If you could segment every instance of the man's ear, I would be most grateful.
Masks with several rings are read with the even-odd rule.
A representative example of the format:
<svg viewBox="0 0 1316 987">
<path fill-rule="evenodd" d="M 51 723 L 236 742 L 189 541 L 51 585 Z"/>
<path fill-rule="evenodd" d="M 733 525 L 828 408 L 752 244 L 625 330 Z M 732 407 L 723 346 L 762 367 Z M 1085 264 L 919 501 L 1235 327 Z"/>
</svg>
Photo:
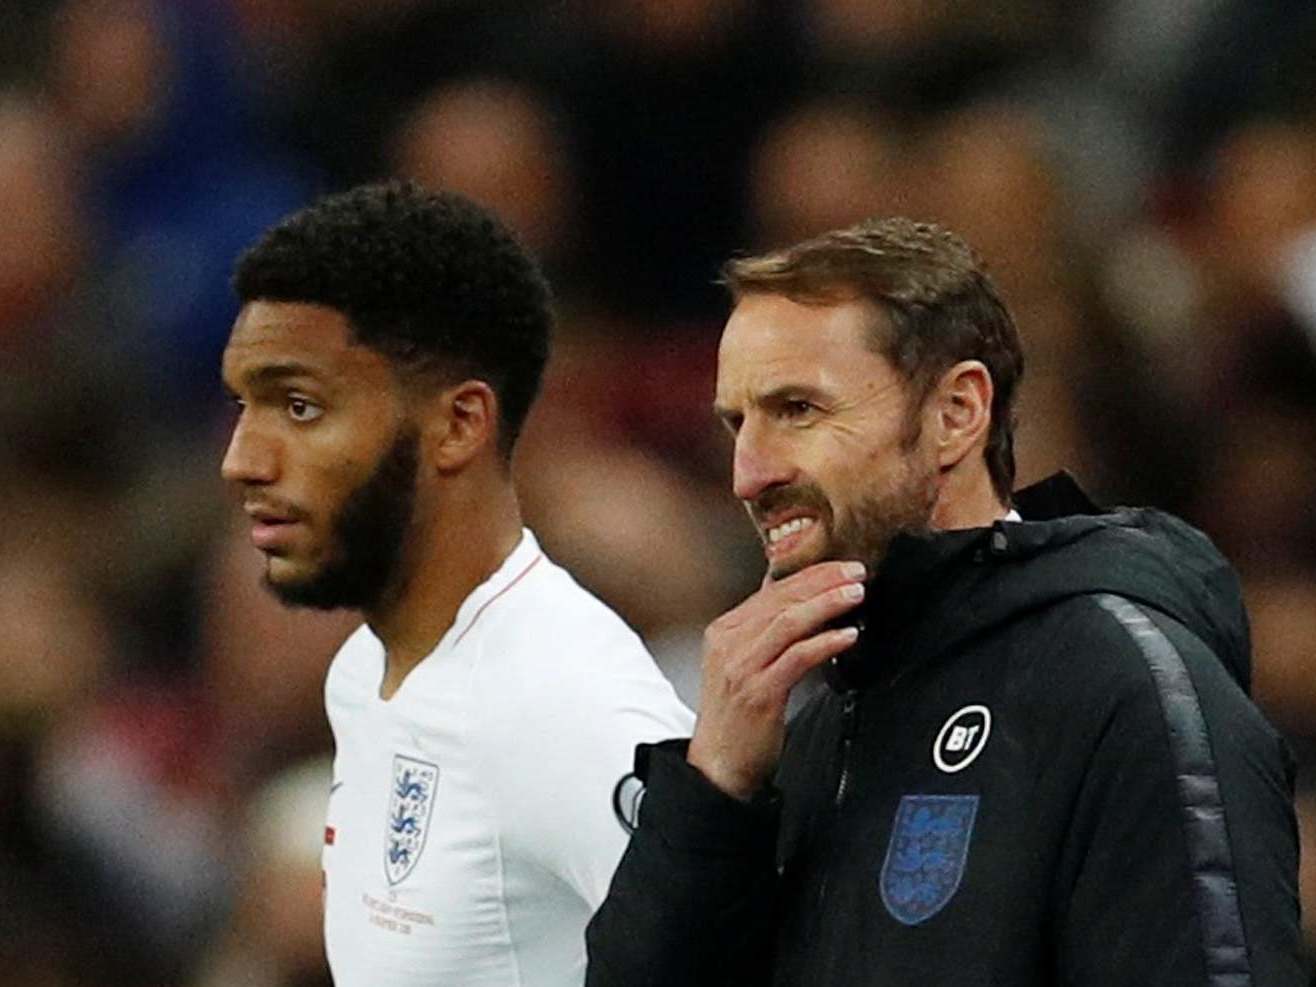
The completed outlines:
<svg viewBox="0 0 1316 987">
<path fill-rule="evenodd" d="M 982 361 L 968 360 L 956 364 L 943 375 L 933 395 L 938 464 L 943 473 L 953 469 L 973 450 L 984 446 L 991 419 L 991 409 L 994 390 L 990 373 Z"/>
<path fill-rule="evenodd" d="M 499 417 L 497 396 L 488 382 L 471 378 L 446 388 L 429 400 L 429 424 L 425 431 L 425 439 L 432 462 L 440 472 L 460 471 L 482 452 L 496 443 Z"/>
</svg>

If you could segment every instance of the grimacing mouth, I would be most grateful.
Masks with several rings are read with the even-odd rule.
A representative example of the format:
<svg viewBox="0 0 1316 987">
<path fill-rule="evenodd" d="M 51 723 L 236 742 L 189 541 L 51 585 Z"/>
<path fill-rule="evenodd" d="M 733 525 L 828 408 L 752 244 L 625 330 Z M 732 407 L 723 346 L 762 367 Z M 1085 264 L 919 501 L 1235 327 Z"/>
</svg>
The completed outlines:
<svg viewBox="0 0 1316 987">
<path fill-rule="evenodd" d="M 765 522 L 760 525 L 760 536 L 767 545 L 774 545 L 789 535 L 806 530 L 820 522 L 817 514 L 802 512 L 788 512 L 772 519 L 770 523 Z"/>
</svg>

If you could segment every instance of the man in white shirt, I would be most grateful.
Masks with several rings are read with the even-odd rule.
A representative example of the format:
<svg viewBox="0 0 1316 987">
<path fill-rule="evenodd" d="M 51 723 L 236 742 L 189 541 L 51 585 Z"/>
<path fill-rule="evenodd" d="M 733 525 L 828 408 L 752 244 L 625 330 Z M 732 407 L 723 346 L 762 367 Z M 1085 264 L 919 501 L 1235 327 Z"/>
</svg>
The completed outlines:
<svg viewBox="0 0 1316 987">
<path fill-rule="evenodd" d="M 337 985 L 556 987 L 584 981 L 583 926 L 602 898 L 627 839 L 611 802 L 637 743 L 690 732 L 693 721 L 632 631 L 546 557 L 522 522 L 508 466 L 517 435 L 539 386 L 551 323 L 547 286 L 534 263 L 491 215 L 459 196 L 392 182 L 325 198 L 280 223 L 240 259 L 234 283 L 242 305 L 224 356 L 223 378 L 240 411 L 223 464 L 224 477 L 240 487 L 269 588 L 290 605 L 360 608 L 366 623 L 342 646 L 327 676 L 326 703 L 337 746 L 324 849 L 327 951 Z"/>
</svg>

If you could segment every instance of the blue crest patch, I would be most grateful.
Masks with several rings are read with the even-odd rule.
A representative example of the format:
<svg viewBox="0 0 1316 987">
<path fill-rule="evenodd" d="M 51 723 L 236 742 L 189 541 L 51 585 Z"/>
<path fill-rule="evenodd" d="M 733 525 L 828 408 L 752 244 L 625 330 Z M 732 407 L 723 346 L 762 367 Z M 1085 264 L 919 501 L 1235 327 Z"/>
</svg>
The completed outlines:
<svg viewBox="0 0 1316 987">
<path fill-rule="evenodd" d="M 423 850 L 433 803 L 433 795 L 439 772 L 436 765 L 403 755 L 395 755 L 393 759 L 393 773 L 385 845 L 385 870 L 390 885 L 397 885 L 413 870 Z"/>
<path fill-rule="evenodd" d="M 904 925 L 916 925 L 932 917 L 948 903 L 959 887 L 967 860 L 970 841 L 979 800 L 978 795 L 906 795 L 900 800 L 880 879 L 881 898 L 893 917 Z"/>
</svg>

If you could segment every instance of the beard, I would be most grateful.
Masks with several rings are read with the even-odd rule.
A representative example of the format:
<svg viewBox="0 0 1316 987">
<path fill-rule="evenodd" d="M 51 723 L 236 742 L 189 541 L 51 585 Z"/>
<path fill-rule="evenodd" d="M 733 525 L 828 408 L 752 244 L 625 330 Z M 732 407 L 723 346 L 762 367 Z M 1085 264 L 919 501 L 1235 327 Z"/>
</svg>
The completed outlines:
<svg viewBox="0 0 1316 987">
<path fill-rule="evenodd" d="M 414 426 L 402 429 L 367 479 L 347 496 L 330 527 L 331 546 L 326 560 L 317 572 L 299 581 L 273 582 L 266 571 L 265 585 L 286 605 L 328 610 L 342 608 L 371 610 L 399 580 L 405 537 L 413 519 L 419 458 L 419 435 Z"/>
<path fill-rule="evenodd" d="M 782 565 L 770 568 L 772 580 L 780 580 L 818 562 L 848 560 L 862 561 L 871 573 L 875 572 L 886 555 L 892 539 L 901 534 L 924 534 L 931 530 L 931 519 L 935 502 L 934 471 L 920 468 L 916 457 L 908 456 L 898 477 L 879 488 L 866 490 L 851 504 L 838 512 L 821 488 L 813 483 L 799 483 L 766 491 L 752 506 L 752 513 L 758 518 L 789 507 L 803 508 L 815 514 L 826 539 L 821 554 L 813 558 L 784 561 Z"/>
<path fill-rule="evenodd" d="M 931 486 L 924 477 L 908 477 L 904 483 L 890 490 L 870 494 L 859 501 L 839 519 L 829 536 L 828 559 L 856 559 L 865 563 L 869 572 L 875 572 L 885 557 L 893 539 L 902 534 L 924 535 L 929 532 L 934 503 L 931 493 Z"/>
</svg>

